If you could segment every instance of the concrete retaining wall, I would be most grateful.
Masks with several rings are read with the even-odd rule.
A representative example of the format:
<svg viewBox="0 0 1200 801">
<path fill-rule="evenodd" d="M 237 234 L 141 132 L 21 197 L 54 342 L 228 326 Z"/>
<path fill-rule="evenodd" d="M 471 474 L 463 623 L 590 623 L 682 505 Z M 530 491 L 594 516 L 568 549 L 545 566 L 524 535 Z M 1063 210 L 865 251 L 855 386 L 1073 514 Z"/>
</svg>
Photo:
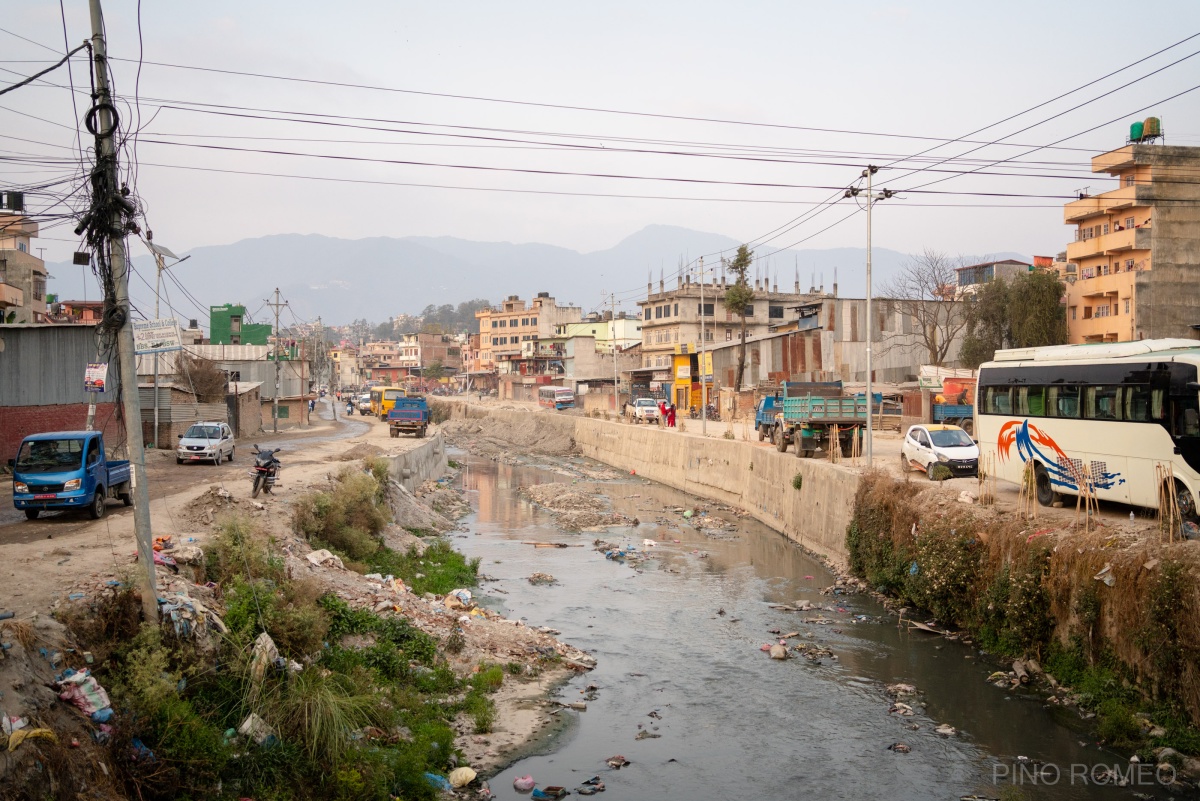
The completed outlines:
<svg viewBox="0 0 1200 801">
<path fill-rule="evenodd" d="M 800 459 L 792 453 L 783 454 L 745 442 L 687 436 L 656 428 L 613 423 L 592 419 L 577 419 L 575 438 L 582 454 L 618 468 L 707 499 L 723 502 L 741 509 L 800 544 L 844 564 L 846 560 L 845 538 L 860 477 L 856 471 L 819 461 Z M 793 479 L 798 473 L 802 479 L 800 490 L 793 489 Z"/>
<path fill-rule="evenodd" d="M 820 460 L 800 459 L 791 451 L 786 453 L 740 441 L 690 436 L 650 426 L 638 426 L 573 415 L 495 409 L 451 402 L 451 418 L 490 418 L 510 423 L 529 420 L 535 414 L 539 424 L 570 433 L 583 455 L 703 498 L 725 503 L 740 509 L 807 548 L 826 555 L 843 566 L 847 559 L 845 539 L 860 478 L 858 471 Z M 800 474 L 801 489 L 793 489 L 793 478 Z"/>
<path fill-rule="evenodd" d="M 385 457 L 391 462 L 389 472 L 392 478 L 400 483 L 411 492 L 415 492 L 418 487 L 427 480 L 436 479 L 443 475 L 448 468 L 444 440 L 439 432 L 419 446 L 399 455 Z"/>
</svg>

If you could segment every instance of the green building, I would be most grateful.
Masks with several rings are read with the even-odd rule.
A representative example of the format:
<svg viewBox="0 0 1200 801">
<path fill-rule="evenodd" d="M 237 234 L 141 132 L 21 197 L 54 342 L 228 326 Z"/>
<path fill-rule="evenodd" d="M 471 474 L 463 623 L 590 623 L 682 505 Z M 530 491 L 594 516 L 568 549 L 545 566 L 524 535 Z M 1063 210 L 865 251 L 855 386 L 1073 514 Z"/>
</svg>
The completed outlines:
<svg viewBox="0 0 1200 801">
<path fill-rule="evenodd" d="M 222 306 L 210 306 L 210 344 L 241 345 L 268 345 L 272 332 L 272 325 L 245 323 L 246 311 L 245 306 L 226 304 Z"/>
</svg>

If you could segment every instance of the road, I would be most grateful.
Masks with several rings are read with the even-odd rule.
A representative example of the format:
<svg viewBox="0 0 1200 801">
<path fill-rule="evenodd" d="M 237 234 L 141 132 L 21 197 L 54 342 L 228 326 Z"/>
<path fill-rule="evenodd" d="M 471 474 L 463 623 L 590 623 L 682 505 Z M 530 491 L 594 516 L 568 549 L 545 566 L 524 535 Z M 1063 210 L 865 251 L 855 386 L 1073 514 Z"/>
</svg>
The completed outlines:
<svg viewBox="0 0 1200 801">
<path fill-rule="evenodd" d="M 194 537 L 199 544 L 206 538 L 205 527 L 198 524 L 198 499 L 215 488 L 223 488 L 241 503 L 239 510 L 258 514 L 289 511 L 280 507 L 290 496 L 315 486 L 342 463 L 340 457 L 349 450 L 374 445 L 384 453 L 399 453 L 425 442 L 408 436 L 390 440 L 386 426 L 375 418 L 334 416 L 327 401 L 319 405 L 319 422 L 303 429 L 237 441 L 233 461 L 219 465 L 175 464 L 174 451 L 153 451 L 146 454 L 153 534 L 172 534 L 179 538 Z M 47 513 L 32 522 L 12 506 L 10 480 L 0 487 L 0 610 L 15 610 L 19 616 L 34 611 L 45 612 L 55 599 L 63 597 L 75 586 L 82 591 L 106 580 L 128 580 L 136 551 L 132 509 L 110 500 L 105 518 L 94 522 L 84 514 L 71 512 Z M 263 510 L 249 506 L 250 471 L 253 444 L 282 448 L 283 469 L 275 495 L 259 497 Z"/>
</svg>

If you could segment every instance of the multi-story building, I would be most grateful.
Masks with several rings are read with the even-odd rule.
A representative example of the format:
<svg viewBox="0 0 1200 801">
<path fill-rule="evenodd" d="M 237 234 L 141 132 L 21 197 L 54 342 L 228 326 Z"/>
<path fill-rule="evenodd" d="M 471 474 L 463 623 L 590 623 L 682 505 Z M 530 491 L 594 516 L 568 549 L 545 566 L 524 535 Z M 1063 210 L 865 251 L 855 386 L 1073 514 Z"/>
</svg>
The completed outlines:
<svg viewBox="0 0 1200 801">
<path fill-rule="evenodd" d="M 565 338 L 593 336 L 598 352 L 611 354 L 615 343 L 618 353 L 642 342 L 642 322 L 640 316 L 630 316 L 623 312 L 618 313 L 615 318 L 611 313 L 591 312 L 581 322 L 563 324 L 556 326 L 554 337 Z"/>
<path fill-rule="evenodd" d="M 407 369 L 410 375 L 422 374 L 424 368 L 435 362 L 439 363 L 447 375 L 456 374 L 463 366 L 463 346 L 452 335 L 425 333 L 408 333 L 401 336 L 398 349 L 398 364 Z"/>
<path fill-rule="evenodd" d="M 210 307 L 210 343 L 215 345 L 219 344 L 230 345 L 267 345 L 273 333 L 272 326 L 268 324 L 256 324 L 247 321 L 246 309 L 243 305 L 225 304 Z"/>
<path fill-rule="evenodd" d="M 548 292 L 541 292 L 527 305 L 517 295 L 509 296 L 500 306 L 479 310 L 475 314 L 480 326 L 480 353 L 479 364 L 483 370 L 497 369 L 500 373 L 511 372 L 511 365 L 507 363 L 520 356 L 522 343 L 553 337 L 557 326 L 582 321 L 582 313 L 578 307 L 558 305 Z"/>
<path fill-rule="evenodd" d="M 678 278 L 676 288 L 668 291 L 660 279 L 658 292 L 654 292 L 652 283 L 647 285 L 647 299 L 638 302 L 642 319 L 642 369 L 672 370 L 676 354 L 694 354 L 699 351 L 701 324 L 703 320 L 705 342 L 710 345 L 741 340 L 741 317 L 723 305 L 722 300 L 729 285 L 726 280 L 707 282 L 702 286 L 688 276 Z M 821 292 L 801 293 L 797 282 L 794 292 L 779 292 L 777 283 L 772 289 L 765 281 L 754 281 L 755 297 L 747 310 L 746 323 L 746 339 L 763 335 L 786 323 L 792 315 L 787 311 L 829 296 Z"/>
<path fill-rule="evenodd" d="M 329 355 L 333 365 L 334 383 L 340 388 L 361 386 L 363 382 L 362 370 L 357 347 L 348 345 L 344 345 L 329 350 Z"/>
<path fill-rule="evenodd" d="M 1200 147 L 1175 147 L 1135 142 L 1092 159 L 1092 171 L 1116 177 L 1118 187 L 1094 196 L 1084 195 L 1064 206 L 1064 223 L 1075 226 L 1075 240 L 1067 245 L 1067 261 L 1075 267 L 1076 281 L 1065 284 L 1069 343 L 1126 341 L 1152 338 L 1195 337 L 1200 320 Z"/>
<path fill-rule="evenodd" d="M 1006 259 L 955 268 L 956 276 L 956 285 L 954 289 L 954 298 L 961 298 L 974 295 L 986 284 L 998 278 L 1010 283 L 1016 276 L 1034 269 L 1031 264 L 1011 259 Z"/>
<path fill-rule="evenodd" d="M 38 236 L 38 224 L 18 211 L 0 212 L 0 312 L 3 316 L 3 322 L 14 323 L 47 323 L 46 285 L 49 275 L 42 259 L 31 254 L 31 239 Z M 13 202 L 10 194 L 10 207 Z"/>
<path fill-rule="evenodd" d="M 50 303 L 49 320 L 56 323 L 83 324 L 93 325 L 102 321 L 104 301 L 100 300 L 94 301 L 55 301 Z"/>
</svg>

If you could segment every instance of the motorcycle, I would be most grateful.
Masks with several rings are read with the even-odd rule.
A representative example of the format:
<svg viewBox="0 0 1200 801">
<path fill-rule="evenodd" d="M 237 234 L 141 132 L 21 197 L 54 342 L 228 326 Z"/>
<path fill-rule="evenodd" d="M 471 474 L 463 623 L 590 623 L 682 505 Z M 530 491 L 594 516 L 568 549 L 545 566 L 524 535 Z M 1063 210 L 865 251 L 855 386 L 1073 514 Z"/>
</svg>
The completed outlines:
<svg viewBox="0 0 1200 801">
<path fill-rule="evenodd" d="M 271 450 L 260 450 L 256 443 L 253 452 L 255 456 L 254 467 L 250 474 L 253 478 L 252 497 L 258 497 L 260 490 L 270 494 L 276 482 L 281 465 L 280 461 L 274 456 L 283 449 L 279 448 Z"/>
<path fill-rule="evenodd" d="M 705 416 L 708 421 L 719 421 L 720 419 L 718 408 L 713 404 L 708 404 L 706 408 L 706 412 Z M 689 417 L 694 420 L 701 419 L 700 406 L 694 406 L 689 408 Z"/>
</svg>

